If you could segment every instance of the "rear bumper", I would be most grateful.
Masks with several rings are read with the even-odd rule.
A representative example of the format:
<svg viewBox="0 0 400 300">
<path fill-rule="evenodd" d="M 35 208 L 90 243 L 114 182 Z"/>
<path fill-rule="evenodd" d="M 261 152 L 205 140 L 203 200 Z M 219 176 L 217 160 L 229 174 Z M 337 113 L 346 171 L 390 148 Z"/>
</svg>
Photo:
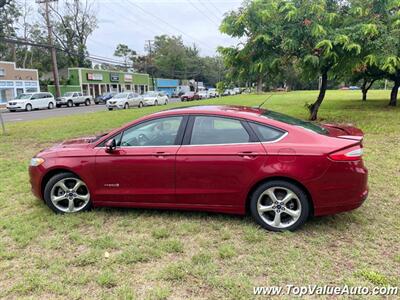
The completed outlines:
<svg viewBox="0 0 400 300">
<path fill-rule="evenodd" d="M 310 193 L 311 193 L 314 206 L 314 215 L 317 216 L 330 215 L 355 209 L 361 206 L 368 197 L 368 171 L 361 160 L 357 162 L 334 162 L 328 169 L 319 179 L 307 184 Z"/>
</svg>

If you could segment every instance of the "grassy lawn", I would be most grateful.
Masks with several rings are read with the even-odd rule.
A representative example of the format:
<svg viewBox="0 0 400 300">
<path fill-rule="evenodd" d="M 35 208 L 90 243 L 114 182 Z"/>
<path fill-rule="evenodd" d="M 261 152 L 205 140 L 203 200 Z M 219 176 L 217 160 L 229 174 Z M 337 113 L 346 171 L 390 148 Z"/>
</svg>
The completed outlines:
<svg viewBox="0 0 400 300">
<path fill-rule="evenodd" d="M 389 92 L 371 91 L 367 103 L 361 103 L 359 91 L 329 91 L 320 111 L 321 121 L 353 123 L 365 131 L 365 161 L 370 173 L 370 195 L 366 203 L 357 211 L 311 220 L 300 230 L 294 233 L 269 233 L 258 228 L 249 217 L 242 217 L 203 213 L 131 209 L 100 209 L 76 215 L 55 215 L 46 206 L 31 195 L 27 169 L 29 159 L 43 148 L 67 138 L 96 134 L 119 126 L 131 120 L 167 107 L 148 108 L 114 112 L 102 112 L 29 122 L 7 124 L 8 136 L 0 136 L 0 298 L 62 298 L 183 299 L 225 298 L 230 299 L 252 298 L 253 286 L 297 284 L 301 285 L 318 284 L 362 286 L 400 285 L 400 138 L 400 108 L 387 108 Z M 294 92 L 275 96 L 266 103 L 265 107 L 306 119 L 305 102 L 313 102 L 317 92 Z M 197 102 L 202 104 L 213 103 L 258 105 L 266 95 L 244 95 Z"/>
</svg>

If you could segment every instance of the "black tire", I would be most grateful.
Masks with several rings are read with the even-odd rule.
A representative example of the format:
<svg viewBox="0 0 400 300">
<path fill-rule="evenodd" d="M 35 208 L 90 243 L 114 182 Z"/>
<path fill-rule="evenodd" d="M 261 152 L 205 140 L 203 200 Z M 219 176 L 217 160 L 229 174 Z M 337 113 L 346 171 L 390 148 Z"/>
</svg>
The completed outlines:
<svg viewBox="0 0 400 300">
<path fill-rule="evenodd" d="M 138 108 L 142 108 L 143 106 L 143 102 L 140 102 L 138 106 Z"/>
<path fill-rule="evenodd" d="M 32 105 L 31 104 L 27 104 L 25 108 L 26 111 L 32 111 Z"/>
<path fill-rule="evenodd" d="M 154 106 L 158 106 L 158 100 L 155 100 L 154 105 Z"/>
<path fill-rule="evenodd" d="M 165 100 L 164 106 L 165 105 L 167 105 L 168 104 L 168 100 Z"/>
<path fill-rule="evenodd" d="M 129 104 L 127 103 L 125 103 L 123 109 L 129 109 Z"/>
<path fill-rule="evenodd" d="M 72 107 L 73 105 L 73 101 L 71 100 L 70 99 L 67 103 L 67 107 Z"/>
<path fill-rule="evenodd" d="M 85 106 L 90 106 L 90 101 L 91 100 L 87 99 L 85 101 Z"/>
<path fill-rule="evenodd" d="M 259 225 L 265 229 L 278 232 L 283 231 L 292 231 L 296 230 L 301 227 L 305 223 L 309 216 L 310 212 L 310 207 L 309 200 L 306 193 L 298 186 L 287 181 L 279 180 L 274 180 L 262 184 L 254 191 L 250 197 L 250 210 L 251 214 L 254 219 Z M 257 204 L 260 197 L 265 191 L 273 187 L 284 188 L 292 191 L 297 197 L 301 205 L 300 211 L 300 215 L 297 220 L 289 226 L 282 228 L 272 226 L 265 221 L 263 219 L 260 215 L 257 208 Z M 284 209 L 280 211 L 284 214 Z M 285 217 L 289 216 L 287 213 Z"/>
<path fill-rule="evenodd" d="M 48 106 L 49 111 L 50 110 L 54 108 L 54 105 L 51 101 Z"/>
<path fill-rule="evenodd" d="M 44 198 L 45 202 L 49 208 L 53 210 L 55 213 L 59 213 L 61 214 L 66 213 L 60 210 L 52 203 L 51 198 L 51 191 L 54 185 L 61 180 L 67 178 L 75 178 L 81 180 L 79 177 L 72 173 L 67 172 L 63 172 L 55 175 L 52 177 L 50 179 L 46 184 L 44 191 Z M 91 209 L 92 205 L 91 204 L 91 200 L 89 200 L 89 202 L 83 207 L 85 208 L 80 209 L 79 212 L 87 211 Z"/>
</svg>

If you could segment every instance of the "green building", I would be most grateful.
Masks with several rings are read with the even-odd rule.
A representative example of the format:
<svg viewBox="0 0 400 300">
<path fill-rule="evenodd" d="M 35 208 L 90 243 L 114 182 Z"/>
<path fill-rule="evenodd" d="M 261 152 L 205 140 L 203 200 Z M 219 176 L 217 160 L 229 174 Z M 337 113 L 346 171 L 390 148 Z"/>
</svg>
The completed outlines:
<svg viewBox="0 0 400 300">
<path fill-rule="evenodd" d="M 83 68 L 68 68 L 68 85 L 61 85 L 60 87 L 62 96 L 66 92 L 79 91 L 86 95 L 90 95 L 94 97 L 107 92 L 113 91 L 117 92 L 130 91 L 134 91 L 142 94 L 148 91 L 149 89 L 151 79 L 148 74 L 113 71 L 93 69 Z M 48 85 L 48 91 L 55 94 L 55 85 Z"/>
</svg>

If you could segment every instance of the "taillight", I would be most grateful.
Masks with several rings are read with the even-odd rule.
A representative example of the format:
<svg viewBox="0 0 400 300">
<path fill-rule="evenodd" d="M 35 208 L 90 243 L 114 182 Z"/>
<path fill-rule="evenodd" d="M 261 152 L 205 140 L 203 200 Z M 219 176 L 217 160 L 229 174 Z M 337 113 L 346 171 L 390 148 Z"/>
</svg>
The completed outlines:
<svg viewBox="0 0 400 300">
<path fill-rule="evenodd" d="M 329 158 L 336 161 L 356 161 L 361 160 L 363 152 L 363 149 L 361 145 L 359 145 L 348 148 L 329 154 Z"/>
</svg>

